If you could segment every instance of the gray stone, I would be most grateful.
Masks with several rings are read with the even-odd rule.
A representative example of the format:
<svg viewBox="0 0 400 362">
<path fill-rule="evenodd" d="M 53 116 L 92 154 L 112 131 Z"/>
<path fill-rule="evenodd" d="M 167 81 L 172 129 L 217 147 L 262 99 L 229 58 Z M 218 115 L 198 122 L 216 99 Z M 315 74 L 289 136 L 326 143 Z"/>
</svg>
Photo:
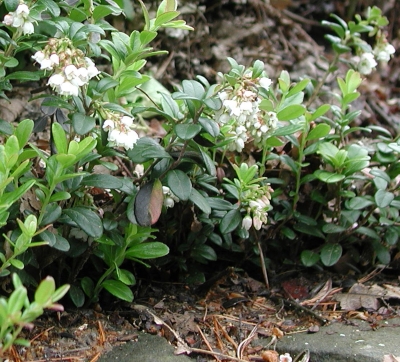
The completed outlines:
<svg viewBox="0 0 400 362">
<path fill-rule="evenodd" d="M 379 327 L 374 331 L 367 321 L 352 319 L 354 325 L 346 325 L 342 322 L 332 323 L 327 326 L 321 327 L 319 332 L 315 333 L 301 333 L 288 335 L 281 339 L 277 344 L 277 350 L 281 353 L 289 352 L 293 357 L 306 349 L 310 350 L 310 362 L 382 362 L 384 355 L 392 354 L 395 356 L 400 356 L 400 318 L 396 318 L 386 321 L 380 322 Z"/>
<path fill-rule="evenodd" d="M 137 341 L 128 342 L 122 345 L 114 347 L 111 351 L 103 355 L 98 361 L 101 362 L 117 361 L 122 362 L 192 362 L 194 360 L 185 355 L 174 355 L 174 347 L 169 344 L 165 339 L 160 337 L 143 333 L 140 333 Z"/>
<path fill-rule="evenodd" d="M 290 353 L 293 358 L 306 349 L 310 351 L 310 362 L 382 362 L 384 355 L 400 356 L 400 318 L 396 318 L 380 322 L 377 329 L 373 330 L 368 322 L 352 319 L 353 325 L 346 325 L 342 322 L 332 323 L 327 326 L 321 327 L 318 333 L 299 333 L 286 336 L 279 340 L 276 347 L 279 354 Z M 118 361 L 123 362 L 190 362 L 194 360 L 185 355 L 174 355 L 174 348 L 163 338 L 143 333 L 139 333 L 138 341 L 114 347 L 111 351 L 101 357 L 98 362 Z M 270 339 L 260 339 L 252 342 L 258 345 L 267 345 Z"/>
</svg>

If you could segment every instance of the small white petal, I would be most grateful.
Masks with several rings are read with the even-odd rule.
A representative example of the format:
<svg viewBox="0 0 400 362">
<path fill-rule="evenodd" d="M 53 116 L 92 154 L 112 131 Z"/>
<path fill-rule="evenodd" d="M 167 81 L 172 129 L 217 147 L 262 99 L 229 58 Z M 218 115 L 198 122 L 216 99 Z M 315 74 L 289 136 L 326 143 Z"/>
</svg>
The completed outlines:
<svg viewBox="0 0 400 362">
<path fill-rule="evenodd" d="M 66 81 L 60 85 L 59 92 L 61 95 L 72 96 L 78 96 L 79 92 L 79 88 L 71 83 L 71 82 Z"/>
<path fill-rule="evenodd" d="M 25 35 L 33 34 L 34 32 L 34 26 L 32 22 L 27 21 L 23 24 L 22 28 L 24 36 Z"/>
<path fill-rule="evenodd" d="M 57 73 L 58 74 L 53 74 L 49 79 L 47 84 L 51 86 L 52 87 L 58 87 L 65 82 L 65 79 L 61 74 Z"/>
<path fill-rule="evenodd" d="M 3 23 L 8 26 L 12 26 L 14 21 L 14 19 L 13 15 L 9 13 L 10 14 L 5 15 L 4 18 Z"/>
<path fill-rule="evenodd" d="M 113 120 L 108 119 L 106 120 L 105 120 L 103 124 L 103 128 L 105 131 L 109 131 L 114 129 L 115 128 L 115 124 Z"/>
<path fill-rule="evenodd" d="M 21 4 L 17 7 L 16 12 L 17 15 L 23 15 L 21 16 L 27 17 L 29 15 L 30 11 L 27 5 L 25 4 Z"/>
<path fill-rule="evenodd" d="M 40 69 L 45 70 L 52 70 L 53 68 L 52 63 L 49 58 L 45 58 L 45 60 L 44 58 L 40 64 Z"/>
<path fill-rule="evenodd" d="M 45 58 L 45 54 L 41 51 L 37 51 L 32 57 L 36 62 L 40 64 Z"/>
<path fill-rule="evenodd" d="M 121 121 L 125 126 L 130 127 L 133 125 L 134 118 L 132 117 L 127 116 L 123 116 L 122 118 L 121 116 Z"/>
</svg>

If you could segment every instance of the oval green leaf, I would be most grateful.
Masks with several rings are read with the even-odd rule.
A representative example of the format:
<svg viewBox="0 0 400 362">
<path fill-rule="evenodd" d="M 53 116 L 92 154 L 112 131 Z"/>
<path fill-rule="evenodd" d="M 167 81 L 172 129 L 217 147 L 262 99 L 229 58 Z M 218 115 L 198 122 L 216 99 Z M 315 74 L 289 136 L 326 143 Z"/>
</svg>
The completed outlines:
<svg viewBox="0 0 400 362">
<path fill-rule="evenodd" d="M 171 190 L 179 199 L 184 201 L 188 200 L 191 194 L 192 190 L 192 184 L 189 178 L 183 171 L 179 170 L 172 170 L 168 172 L 166 177 L 167 185 Z"/>
<path fill-rule="evenodd" d="M 239 226 L 242 221 L 241 213 L 240 213 L 239 209 L 235 209 L 227 212 L 221 221 L 219 227 L 222 234 L 225 234 L 229 233 L 233 231 Z"/>
<path fill-rule="evenodd" d="M 168 246 L 160 242 L 148 242 L 134 245 L 128 249 L 126 253 L 126 257 L 132 259 L 152 259 L 164 256 L 168 254 L 169 250 Z"/>
<path fill-rule="evenodd" d="M 341 245 L 337 244 L 327 244 L 322 247 L 320 255 L 321 261 L 325 266 L 331 266 L 335 265 L 342 255 L 342 249 Z"/>
<path fill-rule="evenodd" d="M 62 212 L 69 217 L 85 232 L 90 236 L 96 239 L 101 237 L 103 233 L 103 227 L 102 222 L 100 218 L 97 213 L 90 209 L 81 206 L 77 206 L 77 207 L 66 209 Z"/>
<path fill-rule="evenodd" d="M 101 285 L 111 294 L 120 299 L 128 302 L 132 302 L 133 298 L 133 294 L 131 290 L 128 286 L 121 282 L 116 280 L 105 280 Z"/>
</svg>

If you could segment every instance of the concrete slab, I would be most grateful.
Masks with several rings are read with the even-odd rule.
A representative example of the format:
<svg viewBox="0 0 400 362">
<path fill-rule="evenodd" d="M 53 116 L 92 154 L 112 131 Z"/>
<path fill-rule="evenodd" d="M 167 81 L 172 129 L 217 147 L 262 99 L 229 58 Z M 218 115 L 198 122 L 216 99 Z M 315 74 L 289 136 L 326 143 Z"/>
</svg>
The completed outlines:
<svg viewBox="0 0 400 362">
<path fill-rule="evenodd" d="M 112 361 L 125 362 L 192 362 L 194 360 L 185 355 L 174 355 L 174 347 L 169 344 L 164 338 L 144 333 L 140 333 L 137 341 L 128 342 L 120 346 L 115 347 L 109 352 L 103 355 L 97 362 L 108 362 Z"/>
<path fill-rule="evenodd" d="M 380 321 L 377 329 L 373 330 L 368 322 L 359 320 L 351 320 L 357 325 L 346 325 L 341 322 L 333 323 L 327 326 L 321 327 L 319 332 L 311 334 L 303 333 L 288 335 L 281 339 L 277 344 L 277 350 L 281 353 L 289 352 L 293 357 L 307 348 L 310 352 L 310 362 L 382 362 L 384 355 L 392 354 L 395 356 L 400 356 L 400 318 L 396 318 L 381 322 Z"/>
</svg>

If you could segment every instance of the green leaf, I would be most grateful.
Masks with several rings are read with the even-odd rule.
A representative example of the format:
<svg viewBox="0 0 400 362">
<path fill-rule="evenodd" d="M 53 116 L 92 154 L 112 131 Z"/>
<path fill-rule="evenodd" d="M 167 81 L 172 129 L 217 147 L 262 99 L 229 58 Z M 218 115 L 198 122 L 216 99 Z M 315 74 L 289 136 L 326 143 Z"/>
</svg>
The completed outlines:
<svg viewBox="0 0 400 362">
<path fill-rule="evenodd" d="M 386 265 L 390 263 L 391 257 L 389 249 L 377 241 L 376 241 L 372 243 L 372 245 L 377 257 L 381 263 Z"/>
<path fill-rule="evenodd" d="M 105 18 L 106 16 L 111 14 L 116 16 L 122 13 L 122 10 L 116 7 L 108 5 L 98 5 L 94 7 L 93 13 L 92 15 L 94 20 L 96 21 L 100 19 Z"/>
<path fill-rule="evenodd" d="M 90 209 L 81 206 L 77 206 L 69 209 L 64 209 L 63 212 L 65 214 L 69 217 L 85 232 L 90 236 L 94 238 L 98 238 L 102 235 L 103 231 L 102 221 L 101 220 L 97 213 Z"/>
<path fill-rule="evenodd" d="M 220 222 L 219 228 L 222 234 L 226 234 L 231 232 L 235 230 L 240 224 L 242 221 L 241 213 L 240 213 L 239 209 L 235 209 L 227 212 Z"/>
<path fill-rule="evenodd" d="M 128 286 L 121 282 L 116 280 L 106 280 L 100 285 L 105 289 L 111 294 L 120 299 L 128 302 L 132 302 L 133 300 L 133 294 L 131 290 Z"/>
<path fill-rule="evenodd" d="M 146 243 L 136 244 L 130 247 L 126 252 L 126 257 L 130 259 L 152 259 L 161 257 L 166 255 L 170 252 L 168 246 L 160 242 L 144 242 Z"/>
<path fill-rule="evenodd" d="M 335 233 L 340 233 L 346 231 L 346 228 L 343 227 L 335 224 L 325 224 L 322 229 L 323 232 L 328 234 Z"/>
<path fill-rule="evenodd" d="M 286 126 L 277 128 L 272 134 L 271 136 L 276 136 L 274 137 L 283 136 L 287 136 L 295 133 L 301 130 L 303 130 L 304 126 L 300 124 L 293 124 Z"/>
<path fill-rule="evenodd" d="M 256 79 L 256 78 L 260 77 L 264 70 L 264 62 L 263 62 L 260 60 L 256 60 L 252 68 L 252 79 Z"/>
<path fill-rule="evenodd" d="M 302 262 L 304 266 L 309 267 L 310 267 L 316 264 L 320 259 L 320 258 L 319 254 L 314 252 L 310 250 L 303 250 L 300 257 Z"/>
<path fill-rule="evenodd" d="M 20 312 L 26 301 L 27 295 L 27 289 L 22 286 L 15 289 L 10 296 L 8 302 L 7 315 L 11 316 L 15 313 Z M 3 323 L 8 323 L 5 321 L 3 321 Z"/>
<path fill-rule="evenodd" d="M 183 92 L 192 98 L 195 99 L 201 100 L 203 98 L 205 90 L 201 83 L 197 81 L 193 80 L 183 80 L 182 84 Z"/>
<path fill-rule="evenodd" d="M 191 194 L 192 188 L 192 184 L 189 177 L 182 171 L 177 169 L 167 172 L 166 179 L 167 185 L 171 190 L 179 199 L 184 201 L 188 200 Z"/>
<path fill-rule="evenodd" d="M 95 288 L 94 283 L 92 279 L 88 277 L 87 277 L 82 278 L 80 285 L 81 284 L 82 289 L 86 295 L 90 298 L 92 298 L 93 297 L 94 289 Z"/>
<path fill-rule="evenodd" d="M 12 12 L 15 11 L 20 3 L 20 1 L 18 0 L 5 0 L 4 3 L 6 8 L 8 12 Z"/>
<path fill-rule="evenodd" d="M 351 210 L 359 210 L 364 209 L 372 205 L 374 205 L 374 202 L 371 200 L 367 198 L 360 196 L 359 196 L 351 199 L 346 202 L 346 207 Z"/>
<path fill-rule="evenodd" d="M 15 259 L 10 259 L 9 261 L 12 266 L 20 270 L 24 269 L 24 264 L 21 260 Z"/>
<path fill-rule="evenodd" d="M 156 17 L 154 25 L 156 29 L 160 27 L 179 16 L 179 12 L 177 11 L 169 11 L 161 14 Z"/>
<path fill-rule="evenodd" d="M 48 276 L 40 283 L 35 293 L 34 299 L 39 305 L 44 306 L 52 302 L 52 294 L 54 293 L 55 289 L 55 282 L 53 278 L 49 276 Z"/>
<path fill-rule="evenodd" d="M 74 113 L 72 116 L 72 124 L 76 133 L 80 135 L 83 135 L 91 131 L 95 126 L 96 122 L 94 117 L 91 117 L 81 113 Z"/>
<path fill-rule="evenodd" d="M 26 71 L 18 71 L 11 73 L 4 78 L 7 80 L 11 80 L 28 81 L 36 81 L 40 80 L 40 72 Z"/>
<path fill-rule="evenodd" d="M 23 148 L 29 140 L 32 134 L 32 131 L 34 126 L 34 122 L 30 119 L 26 119 L 26 120 L 21 121 L 18 125 L 15 131 L 15 136 L 17 137 L 19 144 L 19 148 Z"/>
<path fill-rule="evenodd" d="M 118 280 L 122 282 L 127 285 L 134 285 L 136 284 L 136 280 L 135 277 L 132 272 L 129 271 L 124 269 L 117 268 L 116 271 L 117 277 L 118 275 Z"/>
<path fill-rule="evenodd" d="M 81 288 L 78 287 L 74 285 L 72 285 L 69 291 L 69 295 L 71 299 L 75 306 L 79 308 L 82 307 L 85 301 L 85 296 Z"/>
<path fill-rule="evenodd" d="M 142 226 L 149 226 L 157 222 L 161 214 L 164 198 L 161 181 L 157 179 L 147 183 L 141 187 L 136 196 L 134 203 L 134 215 L 138 224 Z"/>
<path fill-rule="evenodd" d="M 71 194 L 68 192 L 64 191 L 60 191 L 52 195 L 50 199 L 50 203 L 55 202 L 66 200 L 71 198 Z"/>
<path fill-rule="evenodd" d="M 207 245 L 202 244 L 200 245 L 196 245 L 192 248 L 191 253 L 192 257 L 200 262 L 204 262 L 204 258 L 206 260 L 216 261 L 217 259 L 217 255 L 214 249 Z"/>
<path fill-rule="evenodd" d="M 175 131 L 178 137 L 184 140 L 188 140 L 192 139 L 200 132 L 202 127 L 200 125 L 194 124 L 179 124 L 175 126 Z"/>
<path fill-rule="evenodd" d="M 345 177 L 345 175 L 321 170 L 316 170 L 314 173 L 315 176 L 322 181 L 328 183 L 335 183 L 340 181 L 344 179 Z"/>
<path fill-rule="evenodd" d="M 81 182 L 81 185 L 86 186 L 98 187 L 104 189 L 118 189 L 122 187 L 123 183 L 121 179 L 117 177 L 111 175 L 105 174 L 93 174 L 83 178 Z"/>
<path fill-rule="evenodd" d="M 321 261 L 325 266 L 331 266 L 335 265 L 342 255 L 342 248 L 340 244 L 327 244 L 322 247 L 320 255 Z"/>
<path fill-rule="evenodd" d="M 61 216 L 62 212 L 62 210 L 60 206 L 55 202 L 51 203 L 49 203 L 46 207 L 44 211 L 44 215 L 40 224 L 41 226 L 48 225 L 53 223 Z"/>
<path fill-rule="evenodd" d="M 54 18 L 60 16 L 60 9 L 58 5 L 52 0 L 41 0 L 37 3 L 41 3 L 45 8 L 47 13 L 48 11 Z"/>
<path fill-rule="evenodd" d="M 305 113 L 305 109 L 304 106 L 295 104 L 294 105 L 290 105 L 286 107 L 277 113 L 277 118 L 281 121 L 289 121 L 297 118 L 301 116 Z"/>
<path fill-rule="evenodd" d="M 375 194 L 374 198 L 377 206 L 381 208 L 385 208 L 390 205 L 390 204 L 394 199 L 394 194 L 390 192 L 380 189 Z"/>
<path fill-rule="evenodd" d="M 157 32 L 153 31 L 144 30 L 140 32 L 140 42 L 142 46 L 146 45 L 152 41 L 157 35 Z"/>
<path fill-rule="evenodd" d="M 323 104 L 314 111 L 311 116 L 311 119 L 308 120 L 311 121 L 315 120 L 320 117 L 324 115 L 326 112 L 330 110 L 331 106 L 332 105 L 327 104 Z"/>
<path fill-rule="evenodd" d="M 200 147 L 200 152 L 202 156 L 204 163 L 206 169 L 208 173 L 212 176 L 216 176 L 216 167 L 214 162 L 207 152 L 203 151 Z"/>
<path fill-rule="evenodd" d="M 68 145 L 66 136 L 65 132 L 62 127 L 59 123 L 56 122 L 52 124 L 52 132 L 53 140 L 55 144 L 57 151 L 60 154 L 67 154 L 68 150 Z"/>
<path fill-rule="evenodd" d="M 396 229 L 394 228 L 388 227 L 385 232 L 384 239 L 387 244 L 391 246 L 393 246 L 397 244 L 399 237 L 399 235 Z"/>
<path fill-rule="evenodd" d="M 67 239 L 58 234 L 56 234 L 55 237 L 55 242 L 53 246 L 51 246 L 55 249 L 65 252 L 69 251 L 70 247 L 70 245 Z"/>
<path fill-rule="evenodd" d="M 211 208 L 206 198 L 198 191 L 194 188 L 192 188 L 190 197 L 189 198 L 200 210 L 207 214 L 210 214 L 211 212 Z"/>
<path fill-rule="evenodd" d="M 7 135 L 11 135 L 13 133 L 13 129 L 12 125 L 8 122 L 2 119 L 0 119 L 0 132 L 5 134 Z"/>
<path fill-rule="evenodd" d="M 143 163 L 149 160 L 160 158 L 171 158 L 171 156 L 166 152 L 162 146 L 153 139 L 148 137 L 144 137 L 139 139 L 135 146 L 132 150 L 128 151 L 128 156 L 132 162 L 137 163 Z"/>
<path fill-rule="evenodd" d="M 235 207 L 229 201 L 219 198 L 213 197 L 209 197 L 207 200 L 212 209 L 215 210 L 224 211 L 231 210 Z"/>
<path fill-rule="evenodd" d="M 322 124 L 319 124 L 308 133 L 306 140 L 308 141 L 325 137 L 330 132 L 331 128 L 329 125 L 321 123 Z"/>
<path fill-rule="evenodd" d="M 220 129 L 218 124 L 215 120 L 203 117 L 200 117 L 199 119 L 199 123 L 207 133 L 208 133 L 212 136 L 215 137 L 219 136 L 220 132 Z"/>
</svg>

